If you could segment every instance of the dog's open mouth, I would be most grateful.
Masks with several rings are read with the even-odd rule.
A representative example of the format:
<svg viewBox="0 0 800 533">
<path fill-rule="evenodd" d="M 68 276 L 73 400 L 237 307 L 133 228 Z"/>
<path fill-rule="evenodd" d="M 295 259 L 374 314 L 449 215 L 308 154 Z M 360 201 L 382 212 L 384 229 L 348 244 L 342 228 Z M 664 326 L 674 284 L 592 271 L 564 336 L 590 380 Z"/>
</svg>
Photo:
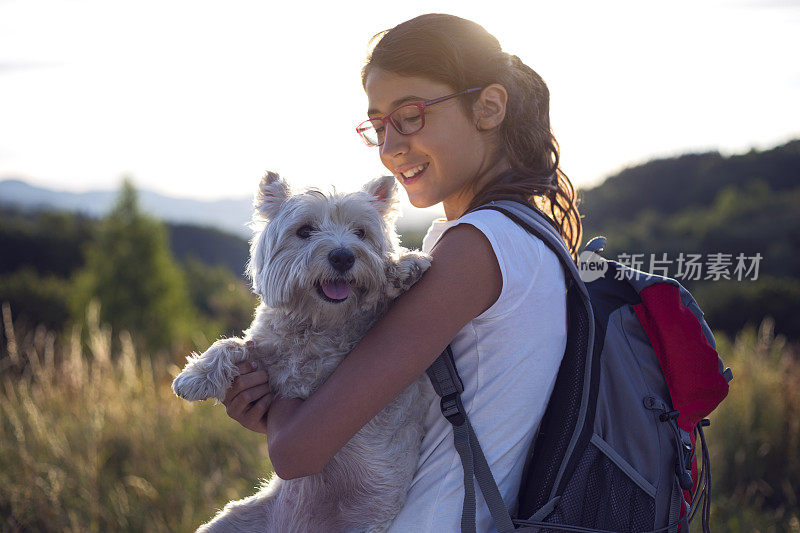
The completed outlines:
<svg viewBox="0 0 800 533">
<path fill-rule="evenodd" d="M 317 291 L 324 300 L 334 303 L 340 303 L 346 300 L 350 293 L 350 286 L 348 282 L 344 280 L 333 280 L 329 281 L 322 281 L 317 284 Z"/>
</svg>

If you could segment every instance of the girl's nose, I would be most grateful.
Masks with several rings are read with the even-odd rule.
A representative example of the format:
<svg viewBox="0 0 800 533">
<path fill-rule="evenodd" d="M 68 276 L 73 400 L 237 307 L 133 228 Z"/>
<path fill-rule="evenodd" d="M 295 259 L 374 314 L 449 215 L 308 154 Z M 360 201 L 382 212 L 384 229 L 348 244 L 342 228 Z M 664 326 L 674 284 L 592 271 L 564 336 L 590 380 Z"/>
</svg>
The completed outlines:
<svg viewBox="0 0 800 533">
<path fill-rule="evenodd" d="M 393 157 L 407 152 L 408 150 L 407 135 L 403 135 L 397 132 L 393 125 L 387 124 L 385 131 L 385 136 L 383 144 L 379 147 L 381 151 L 381 155 L 387 157 Z"/>
</svg>

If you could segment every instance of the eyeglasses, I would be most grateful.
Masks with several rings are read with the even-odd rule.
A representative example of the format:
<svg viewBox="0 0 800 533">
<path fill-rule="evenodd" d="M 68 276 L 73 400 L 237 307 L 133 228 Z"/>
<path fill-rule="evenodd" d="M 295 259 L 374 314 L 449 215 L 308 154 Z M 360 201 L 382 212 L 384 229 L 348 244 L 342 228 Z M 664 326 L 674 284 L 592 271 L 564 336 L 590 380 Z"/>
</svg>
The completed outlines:
<svg viewBox="0 0 800 533">
<path fill-rule="evenodd" d="M 383 117 L 376 117 L 368 119 L 357 126 L 356 131 L 368 146 L 381 146 L 384 142 L 387 123 L 391 123 L 394 128 L 399 134 L 408 135 L 418 132 L 424 127 L 425 123 L 424 111 L 426 107 L 461 95 L 481 90 L 483 88 L 473 88 L 462 91 L 427 101 L 402 105 Z"/>
</svg>

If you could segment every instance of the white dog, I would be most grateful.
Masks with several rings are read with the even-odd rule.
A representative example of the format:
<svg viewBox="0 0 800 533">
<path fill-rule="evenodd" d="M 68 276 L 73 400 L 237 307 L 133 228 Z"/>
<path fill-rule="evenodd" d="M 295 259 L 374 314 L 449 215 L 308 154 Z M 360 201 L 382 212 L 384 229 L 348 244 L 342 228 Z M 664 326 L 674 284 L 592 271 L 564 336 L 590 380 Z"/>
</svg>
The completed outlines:
<svg viewBox="0 0 800 533">
<path fill-rule="evenodd" d="M 238 371 L 236 363 L 254 359 L 268 372 L 271 391 L 277 395 L 305 399 L 323 383 L 377 319 L 385 313 L 391 300 L 418 280 L 430 264 L 428 256 L 400 249 L 394 228 L 396 184 L 392 176 L 375 179 L 357 193 L 324 195 L 314 189 L 294 196 L 279 175 L 269 172 L 262 180 L 254 202 L 256 229 L 248 268 L 254 290 L 261 298 L 254 321 L 243 338 L 220 339 L 201 355 L 194 354 L 173 384 L 174 393 L 187 400 L 222 399 Z M 229 504 L 201 531 L 385 531 L 404 503 L 418 460 L 424 410 L 430 402 L 421 386 L 424 375 L 360 430 L 318 474 L 286 481 L 275 476 L 255 495 Z"/>
</svg>

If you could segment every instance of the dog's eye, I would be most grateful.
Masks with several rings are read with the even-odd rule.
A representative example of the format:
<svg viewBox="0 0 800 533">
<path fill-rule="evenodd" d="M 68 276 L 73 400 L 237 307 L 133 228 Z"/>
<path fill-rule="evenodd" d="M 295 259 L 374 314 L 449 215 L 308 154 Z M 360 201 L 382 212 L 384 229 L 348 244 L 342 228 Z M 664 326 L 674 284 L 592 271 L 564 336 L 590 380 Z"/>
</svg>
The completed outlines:
<svg viewBox="0 0 800 533">
<path fill-rule="evenodd" d="M 308 225 L 306 225 L 299 228 L 296 233 L 298 237 L 302 238 L 303 239 L 308 239 L 313 231 L 314 228 Z"/>
<path fill-rule="evenodd" d="M 359 228 L 355 230 L 354 233 L 359 239 L 363 239 L 365 236 L 365 232 L 363 229 Z"/>
</svg>

